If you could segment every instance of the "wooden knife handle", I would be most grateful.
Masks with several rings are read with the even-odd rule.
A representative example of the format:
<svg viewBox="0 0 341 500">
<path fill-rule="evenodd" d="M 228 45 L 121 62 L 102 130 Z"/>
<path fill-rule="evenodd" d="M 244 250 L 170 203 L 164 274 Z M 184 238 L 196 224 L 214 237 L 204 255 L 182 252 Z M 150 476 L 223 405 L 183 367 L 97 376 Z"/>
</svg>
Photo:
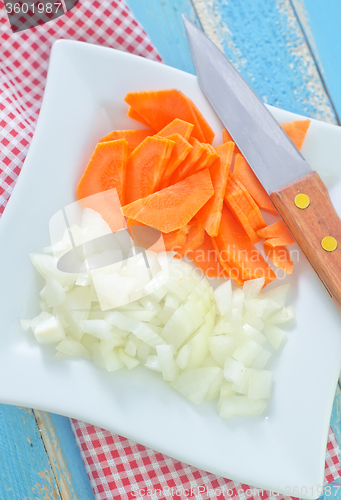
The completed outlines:
<svg viewBox="0 0 341 500">
<path fill-rule="evenodd" d="M 332 204 L 326 187 L 316 172 L 312 172 L 270 194 L 270 198 L 294 237 L 337 306 L 341 312 L 341 221 Z"/>
</svg>

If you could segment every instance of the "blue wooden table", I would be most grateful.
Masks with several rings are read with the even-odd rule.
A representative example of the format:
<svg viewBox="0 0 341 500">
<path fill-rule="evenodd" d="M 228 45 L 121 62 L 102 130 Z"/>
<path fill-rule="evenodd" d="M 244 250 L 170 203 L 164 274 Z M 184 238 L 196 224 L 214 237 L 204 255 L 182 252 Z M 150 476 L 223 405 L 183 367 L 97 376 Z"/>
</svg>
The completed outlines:
<svg viewBox="0 0 341 500">
<path fill-rule="evenodd" d="M 341 0 L 127 0 L 128 4 L 151 38 L 166 64 L 194 73 L 181 18 L 182 12 L 203 28 L 206 33 L 233 62 L 264 102 L 291 111 L 339 125 L 341 118 Z M 94 496 L 67 418 L 30 409 L 0 405 L 0 500 L 61 500 L 93 500 Z M 341 445 L 341 387 L 340 382 L 336 392 L 331 423 Z M 331 499 L 341 499 L 341 488 L 336 485 L 324 493 Z"/>
</svg>

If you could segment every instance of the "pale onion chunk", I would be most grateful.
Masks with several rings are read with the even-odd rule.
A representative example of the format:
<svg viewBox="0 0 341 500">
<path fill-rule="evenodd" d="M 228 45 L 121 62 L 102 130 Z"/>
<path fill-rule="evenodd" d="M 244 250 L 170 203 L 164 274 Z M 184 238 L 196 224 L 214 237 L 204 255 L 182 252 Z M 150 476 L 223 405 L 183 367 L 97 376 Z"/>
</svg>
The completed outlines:
<svg viewBox="0 0 341 500">
<path fill-rule="evenodd" d="M 290 284 L 286 284 L 274 288 L 266 292 L 262 293 L 261 297 L 269 299 L 275 303 L 277 307 L 277 309 L 280 309 L 284 307 L 286 302 L 290 287 Z"/>
<path fill-rule="evenodd" d="M 156 346 L 156 350 L 158 359 L 162 374 L 164 380 L 169 381 L 173 381 L 179 374 L 180 370 L 174 359 L 174 347 L 171 345 L 160 345 Z"/>
<path fill-rule="evenodd" d="M 21 321 L 20 319 L 20 323 L 23 330 L 26 331 L 30 328 L 31 328 L 31 320 L 26 319 L 22 319 Z"/>
<path fill-rule="evenodd" d="M 136 342 L 135 344 L 133 341 L 134 340 L 129 339 L 126 344 L 124 349 L 127 354 L 133 357 L 135 357 L 137 352 Z"/>
<path fill-rule="evenodd" d="M 134 357 L 126 353 L 124 349 L 121 347 L 119 348 L 118 349 L 118 355 L 121 360 L 123 363 L 129 370 L 134 368 L 141 362 L 138 360 Z"/>
<path fill-rule="evenodd" d="M 84 333 L 80 326 L 80 321 L 88 319 L 91 310 L 90 289 L 89 287 L 77 287 L 67 293 L 67 294 L 65 299 L 61 305 L 55 308 L 59 315 L 63 315 L 65 319 L 69 324 L 67 331 L 75 340 L 80 341 Z"/>
<path fill-rule="evenodd" d="M 280 310 L 276 312 L 268 318 L 266 320 L 266 324 L 268 325 L 275 324 L 279 324 L 287 322 L 294 318 L 294 307 L 291 305 L 292 306 L 284 307 Z"/>
<path fill-rule="evenodd" d="M 250 365 L 251 368 L 260 369 L 264 369 L 267 364 L 269 360 L 272 356 L 271 352 L 263 348 L 257 355 L 254 359 Z"/>
<path fill-rule="evenodd" d="M 223 369 L 219 369 L 217 372 L 216 376 L 213 381 L 205 397 L 206 400 L 210 401 L 218 397 L 220 393 L 221 386 L 224 381 L 224 374 Z"/>
<path fill-rule="evenodd" d="M 176 358 L 176 362 L 179 367 L 183 370 L 185 370 L 188 366 L 190 358 L 192 348 L 190 344 L 185 344 L 178 352 Z"/>
<path fill-rule="evenodd" d="M 262 318 L 264 312 L 268 306 L 269 304 L 269 299 L 252 299 L 245 302 L 246 307 L 249 312 L 254 315 L 260 318 Z"/>
<path fill-rule="evenodd" d="M 236 348 L 235 341 L 232 336 L 227 334 L 211 336 L 208 341 L 209 350 L 212 357 L 214 359 L 220 364 L 218 365 L 224 366 L 225 359 L 232 356 Z"/>
<path fill-rule="evenodd" d="M 227 280 L 216 288 L 214 291 L 214 296 L 216 303 L 217 311 L 220 316 L 224 316 L 231 308 L 232 304 L 232 287 L 231 280 Z"/>
<path fill-rule="evenodd" d="M 44 254 L 30 253 L 29 256 L 32 263 L 35 268 L 45 279 L 49 276 L 53 276 L 62 286 L 70 286 L 74 285 L 78 275 L 71 273 L 65 273 L 61 271 L 57 268 L 57 264 L 58 260 L 56 257 L 50 255 Z"/>
<path fill-rule="evenodd" d="M 64 339 L 66 335 L 63 327 L 60 322 L 58 317 L 46 313 L 48 316 L 42 315 L 43 313 L 34 320 L 32 320 L 31 325 L 34 335 L 38 343 L 42 344 L 46 344 L 55 343 L 60 341 Z M 36 320 L 40 317 L 39 321 Z"/>
<path fill-rule="evenodd" d="M 175 389 L 188 399 L 195 404 L 199 404 L 203 402 L 211 386 L 215 380 L 217 375 L 221 369 L 212 367 L 214 368 L 200 368 L 188 370 L 185 371 L 180 374 L 171 385 Z"/>
<path fill-rule="evenodd" d="M 196 329 L 200 327 L 203 322 L 203 318 L 199 311 L 193 311 L 193 306 L 186 303 L 178 308 L 174 313 L 166 324 L 162 332 L 162 336 L 168 344 L 173 344 L 177 350 L 179 349 Z"/>
<path fill-rule="evenodd" d="M 251 400 L 246 396 L 236 396 L 238 395 L 220 399 L 217 406 L 217 410 L 221 418 L 229 418 L 235 415 L 238 416 L 257 415 L 263 413 L 267 405 L 265 401 L 260 399 L 256 400 Z"/>
<path fill-rule="evenodd" d="M 84 334 L 81 340 L 81 344 L 86 348 L 88 352 L 92 354 L 95 346 L 99 346 L 101 344 L 100 343 L 99 339 L 98 339 L 92 335 L 86 334 Z"/>
<path fill-rule="evenodd" d="M 112 325 L 106 321 L 102 319 L 91 319 L 87 320 L 80 320 L 80 326 L 84 333 L 90 334 L 100 339 L 110 340 L 112 336 L 111 331 Z"/>
<path fill-rule="evenodd" d="M 136 340 L 138 341 L 137 352 L 137 356 L 140 360 L 144 361 L 147 360 L 147 359 L 150 354 L 152 349 L 151 346 L 150 346 L 141 340 L 137 339 Z"/>
<path fill-rule="evenodd" d="M 220 388 L 219 399 L 223 398 L 227 398 L 232 396 L 236 394 L 236 393 L 232 388 L 234 384 L 232 382 L 225 380 L 222 383 Z"/>
<path fill-rule="evenodd" d="M 249 379 L 248 392 L 248 399 L 264 399 L 269 398 L 271 393 L 272 377 L 272 373 L 266 370 L 258 371 L 254 370 L 251 374 Z"/>
<path fill-rule="evenodd" d="M 259 331 L 262 331 L 264 327 L 264 321 L 260 318 L 252 314 L 252 313 L 248 311 L 244 313 L 242 320 L 242 324 L 248 324 L 253 327 Z"/>
<path fill-rule="evenodd" d="M 277 350 L 281 347 L 282 343 L 286 336 L 286 332 L 283 330 L 274 325 L 269 325 L 264 328 L 264 332 L 266 337 L 273 347 Z"/>
<path fill-rule="evenodd" d="M 64 355 L 72 357 L 84 357 L 89 358 L 90 354 L 84 346 L 79 342 L 71 337 L 67 337 L 59 343 L 56 347 L 57 352 L 58 352 Z"/>
<path fill-rule="evenodd" d="M 75 285 L 80 286 L 86 286 L 90 285 L 92 281 L 90 273 L 79 273 L 77 279 L 75 283 Z"/>
<path fill-rule="evenodd" d="M 245 371 L 245 366 L 240 362 L 234 359 L 230 358 L 226 358 L 224 365 L 224 379 L 231 382 L 236 383 L 240 383 L 242 379 L 243 375 Z"/>
<path fill-rule="evenodd" d="M 42 301 L 39 301 L 39 306 L 42 312 L 43 311 L 50 313 L 50 309 L 47 305 L 46 302 Z"/>
<path fill-rule="evenodd" d="M 199 368 L 202 364 L 207 356 L 209 352 L 208 343 L 210 332 L 208 325 L 204 323 L 194 335 L 191 339 L 186 345 L 190 346 L 190 354 L 187 367 L 190 368 Z"/>
<path fill-rule="evenodd" d="M 261 345 L 266 341 L 266 337 L 259 331 L 253 327 L 247 324 L 243 324 L 243 331 L 246 337 L 247 338 L 252 340 L 256 342 Z"/>
<path fill-rule="evenodd" d="M 260 351 L 261 353 L 262 347 L 257 343 L 250 339 L 246 339 L 239 345 L 233 354 L 233 358 L 238 361 L 242 363 L 244 366 L 248 366 L 255 358 Z"/>
<path fill-rule="evenodd" d="M 250 377 L 254 371 L 254 369 L 249 368 L 245 368 L 245 369 L 241 378 L 238 382 L 236 382 L 232 385 L 232 389 L 236 392 L 240 394 L 246 394 L 248 393 Z"/>
<path fill-rule="evenodd" d="M 165 344 L 165 341 L 146 324 L 138 320 L 128 317 L 117 311 L 113 311 L 106 314 L 105 319 L 111 324 L 123 330 L 133 333 L 138 338 L 146 343 L 152 347 L 154 347 L 157 345 Z"/>
<path fill-rule="evenodd" d="M 146 360 L 145 366 L 150 369 L 161 373 L 162 371 L 159 359 L 157 355 L 149 355 Z"/>
<path fill-rule="evenodd" d="M 244 282 L 243 287 L 243 292 L 245 296 L 245 300 L 248 300 L 256 298 L 261 291 L 263 287 L 265 282 L 265 278 L 263 276 L 262 278 L 258 278 L 250 280 Z"/>
</svg>

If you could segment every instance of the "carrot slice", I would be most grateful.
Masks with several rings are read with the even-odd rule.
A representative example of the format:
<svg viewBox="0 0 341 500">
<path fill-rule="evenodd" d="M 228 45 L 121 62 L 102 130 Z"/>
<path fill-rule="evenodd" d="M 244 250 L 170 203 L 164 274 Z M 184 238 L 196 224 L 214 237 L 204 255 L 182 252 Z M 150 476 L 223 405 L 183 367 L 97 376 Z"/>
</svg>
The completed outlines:
<svg viewBox="0 0 341 500">
<path fill-rule="evenodd" d="M 234 142 L 232 137 L 228 131 L 226 130 L 228 129 L 223 129 L 222 133 L 223 143 L 226 143 L 231 141 Z M 235 154 L 240 153 L 240 151 L 236 144 L 235 147 L 235 151 L 234 149 Z"/>
<path fill-rule="evenodd" d="M 243 211 L 238 202 L 238 192 L 235 196 L 233 187 L 227 185 L 224 200 L 227 206 L 232 212 L 239 221 L 244 229 L 249 239 L 253 243 L 257 243 L 260 239 L 256 232 L 252 227 L 250 222 L 247 216 Z"/>
<path fill-rule="evenodd" d="M 99 142 L 100 143 L 111 141 L 115 140 L 124 139 L 128 142 L 128 154 L 130 154 L 146 137 L 155 134 L 151 129 L 142 129 L 140 130 L 115 130 L 103 137 Z"/>
<path fill-rule="evenodd" d="M 226 189 L 226 185 L 234 149 L 234 142 L 228 142 L 215 148 L 219 158 L 212 166 L 210 169 L 211 178 L 214 189 L 214 195 L 199 211 L 196 216 L 210 236 L 217 236 L 220 223 L 224 197 Z"/>
<path fill-rule="evenodd" d="M 151 136 L 146 138 L 130 155 L 127 162 L 126 173 L 127 183 L 125 196 L 126 198 L 126 203 L 131 203 L 152 193 L 159 183 L 166 168 L 174 146 L 174 142 L 168 139 L 155 136 Z"/>
<path fill-rule="evenodd" d="M 243 227 L 226 206 L 223 206 L 222 216 L 218 234 L 218 236 L 212 239 L 213 244 L 217 252 L 220 263 L 234 280 L 245 280 L 264 277 L 266 285 L 276 277 L 272 270 L 255 247 L 250 241 Z"/>
<path fill-rule="evenodd" d="M 210 168 L 219 157 L 219 156 L 215 150 L 210 144 L 206 143 L 203 144 L 206 150 L 195 165 L 193 167 L 191 170 L 191 173 L 195 173 L 205 168 Z"/>
<path fill-rule="evenodd" d="M 213 196 L 214 192 L 208 168 L 195 174 L 176 184 L 138 200 L 123 207 L 122 211 L 124 215 L 156 228 L 166 233 L 179 229 L 187 224 L 204 204 Z"/>
<path fill-rule="evenodd" d="M 194 125 L 190 123 L 184 121 L 178 118 L 176 118 L 170 123 L 165 127 L 157 133 L 158 136 L 165 137 L 176 133 L 181 135 L 182 136 L 188 141 L 188 140 L 191 135 Z"/>
<path fill-rule="evenodd" d="M 163 238 L 166 251 L 170 251 L 179 252 L 183 247 L 185 243 L 187 235 L 190 230 L 190 226 L 187 225 L 177 230 L 169 233 L 162 233 Z"/>
<path fill-rule="evenodd" d="M 196 139 L 191 137 L 189 141 L 193 148 L 183 162 L 181 162 L 177 169 L 176 169 L 169 182 L 169 184 L 174 184 L 184 179 L 189 175 L 191 175 L 194 167 L 197 163 L 201 157 L 207 150 L 204 144 L 200 142 Z"/>
<path fill-rule="evenodd" d="M 160 183 L 157 189 L 162 189 L 168 186 L 169 180 L 173 173 L 177 168 L 182 161 L 187 157 L 193 148 L 189 142 L 182 136 L 178 133 L 176 133 L 165 137 L 174 142 L 174 147 L 171 154 L 170 158 L 167 164 L 166 169 L 163 175 Z"/>
<path fill-rule="evenodd" d="M 311 120 L 308 119 L 304 120 L 297 120 L 289 122 L 283 123 L 281 125 L 282 128 L 286 133 L 299 150 L 301 149 L 305 137 L 310 124 Z"/>
<path fill-rule="evenodd" d="M 204 231 L 204 240 L 202 244 L 189 253 L 189 258 L 203 271 L 206 276 L 211 277 L 226 277 L 230 276 L 226 272 L 224 268 L 220 263 L 217 254 L 213 245 L 212 240 L 208 234 Z M 241 280 L 239 284 L 243 284 Z"/>
<path fill-rule="evenodd" d="M 189 254 L 198 247 L 203 244 L 205 235 L 205 230 L 198 220 L 194 219 L 187 226 L 189 230 L 184 243 L 178 251 L 177 257 L 183 257 Z"/>
<path fill-rule="evenodd" d="M 241 154 L 237 154 L 235 159 L 234 172 L 234 178 L 239 180 L 247 190 L 250 194 L 257 204 L 259 208 L 265 211 L 274 215 L 278 215 L 278 213 L 271 201 L 269 196 L 245 159 Z"/>
<path fill-rule="evenodd" d="M 77 200 L 111 189 L 116 188 L 121 204 L 124 205 L 125 174 L 128 155 L 128 142 L 122 138 L 118 140 L 101 143 L 97 145 L 93 154 L 77 187 Z"/>
<path fill-rule="evenodd" d="M 244 202 L 243 204 L 244 208 L 243 209 L 249 219 L 253 229 L 257 232 L 259 230 L 267 226 L 261 213 L 259 208 L 249 193 L 239 180 L 235 180 L 232 174 L 232 176 L 234 181 L 242 192 L 244 196 L 240 198 Z"/>
<path fill-rule="evenodd" d="M 257 232 L 258 236 L 267 240 L 267 244 L 272 247 L 279 246 L 288 246 L 294 244 L 295 240 L 286 225 L 283 220 L 280 220 L 258 231 Z"/>
<path fill-rule="evenodd" d="M 205 142 L 211 144 L 212 144 L 215 135 L 212 129 L 209 125 L 208 123 L 199 110 L 191 100 L 187 97 L 188 100 L 192 106 L 200 126 L 205 138 Z"/>
<path fill-rule="evenodd" d="M 149 123 L 136 111 L 130 106 L 127 113 L 127 116 L 147 126 L 148 127 L 150 127 Z"/>
<path fill-rule="evenodd" d="M 276 267 L 284 270 L 286 274 L 291 274 L 293 270 L 294 264 L 291 258 L 290 253 L 285 246 L 279 246 L 275 247 L 267 246 L 267 240 L 264 244 L 264 249 L 266 254 Z"/>
<path fill-rule="evenodd" d="M 190 101 L 181 91 L 174 89 L 157 90 L 133 92 L 128 93 L 125 97 L 125 101 L 148 123 L 150 127 L 158 131 L 162 129 L 177 117 L 194 125 L 192 136 L 205 143 L 205 137 L 201 128 L 198 120 Z"/>
</svg>

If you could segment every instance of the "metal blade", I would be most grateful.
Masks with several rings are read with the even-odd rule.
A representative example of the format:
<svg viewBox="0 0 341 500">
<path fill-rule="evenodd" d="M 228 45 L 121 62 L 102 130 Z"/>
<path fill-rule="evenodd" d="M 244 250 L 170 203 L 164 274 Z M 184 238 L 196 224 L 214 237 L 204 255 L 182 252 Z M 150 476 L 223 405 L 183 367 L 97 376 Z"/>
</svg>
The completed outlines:
<svg viewBox="0 0 341 500">
<path fill-rule="evenodd" d="M 183 16 L 192 57 L 200 86 L 207 98 L 262 184 L 269 194 L 275 190 L 309 173 L 311 169 L 298 150 L 275 120 L 262 102 L 234 67 L 213 43 L 187 17 Z"/>
</svg>

